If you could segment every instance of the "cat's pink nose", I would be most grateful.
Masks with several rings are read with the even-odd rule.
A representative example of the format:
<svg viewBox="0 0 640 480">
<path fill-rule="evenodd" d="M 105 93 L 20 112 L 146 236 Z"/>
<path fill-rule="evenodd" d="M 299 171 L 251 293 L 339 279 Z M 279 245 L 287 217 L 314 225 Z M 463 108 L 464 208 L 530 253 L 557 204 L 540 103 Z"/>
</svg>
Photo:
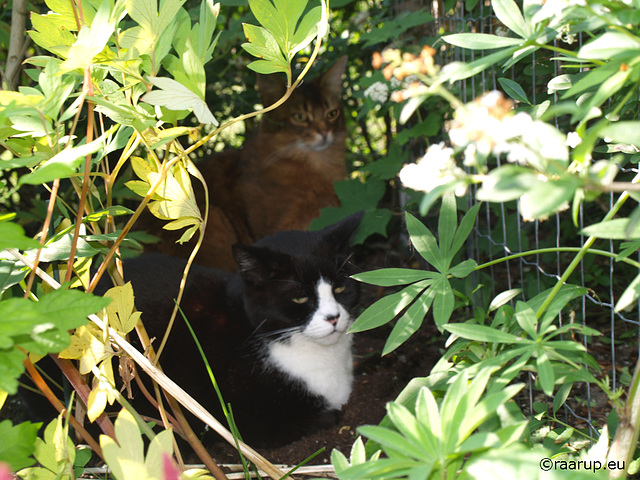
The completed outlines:
<svg viewBox="0 0 640 480">
<path fill-rule="evenodd" d="M 336 326 L 338 322 L 339 318 L 339 315 L 334 315 L 332 316 L 328 316 L 326 319 L 327 322 L 334 326 Z"/>
</svg>

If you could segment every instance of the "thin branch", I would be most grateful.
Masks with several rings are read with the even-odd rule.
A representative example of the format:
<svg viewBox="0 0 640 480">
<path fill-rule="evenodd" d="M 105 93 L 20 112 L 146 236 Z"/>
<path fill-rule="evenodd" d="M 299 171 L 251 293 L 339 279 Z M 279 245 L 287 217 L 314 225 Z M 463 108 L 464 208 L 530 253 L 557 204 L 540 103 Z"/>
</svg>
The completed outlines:
<svg viewBox="0 0 640 480">
<path fill-rule="evenodd" d="M 59 399 L 53 393 L 33 364 L 28 357 L 23 361 L 29 375 L 37 386 L 47 399 L 56 409 L 60 413 L 65 414 L 67 411 L 65 407 Z M 68 420 L 71 425 L 82 437 L 96 454 L 104 461 L 102 451 L 99 445 L 80 423 L 71 415 L 69 415 Z"/>
</svg>

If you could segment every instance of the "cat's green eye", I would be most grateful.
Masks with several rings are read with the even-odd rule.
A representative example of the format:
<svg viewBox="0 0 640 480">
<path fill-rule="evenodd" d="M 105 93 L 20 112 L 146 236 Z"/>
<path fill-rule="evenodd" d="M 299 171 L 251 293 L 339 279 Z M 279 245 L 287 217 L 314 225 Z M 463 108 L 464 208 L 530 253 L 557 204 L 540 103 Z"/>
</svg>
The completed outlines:
<svg viewBox="0 0 640 480">
<path fill-rule="evenodd" d="M 292 114 L 291 118 L 294 123 L 303 123 L 307 122 L 307 114 L 302 112 L 297 112 L 293 114 Z"/>
<path fill-rule="evenodd" d="M 303 304 L 307 302 L 308 301 L 308 297 L 300 297 L 296 298 L 292 298 L 292 301 L 297 304 Z"/>
<path fill-rule="evenodd" d="M 326 117 L 329 121 L 334 120 L 338 117 L 339 111 L 336 109 L 328 111 L 325 115 Z"/>
<path fill-rule="evenodd" d="M 333 289 L 336 294 L 340 294 L 346 291 L 346 286 L 340 286 Z"/>
</svg>

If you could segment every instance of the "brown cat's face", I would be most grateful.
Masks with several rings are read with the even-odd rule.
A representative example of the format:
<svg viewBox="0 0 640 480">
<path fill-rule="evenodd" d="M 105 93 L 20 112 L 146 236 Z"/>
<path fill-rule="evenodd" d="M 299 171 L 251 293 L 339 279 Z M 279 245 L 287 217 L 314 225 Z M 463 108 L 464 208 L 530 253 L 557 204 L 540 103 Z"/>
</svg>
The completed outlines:
<svg viewBox="0 0 640 480">
<path fill-rule="evenodd" d="M 342 57 L 335 65 L 318 78 L 310 82 L 305 82 L 293 92 L 290 98 L 280 107 L 264 116 L 260 125 L 260 132 L 270 136 L 270 141 L 278 144 L 280 148 L 292 148 L 308 151 L 320 152 L 334 145 L 344 144 L 345 135 L 345 122 L 341 98 L 342 92 L 342 79 L 346 66 L 347 57 Z M 272 75 L 258 77 L 258 83 L 264 106 L 271 105 L 285 93 L 285 86 L 279 77 Z"/>
</svg>

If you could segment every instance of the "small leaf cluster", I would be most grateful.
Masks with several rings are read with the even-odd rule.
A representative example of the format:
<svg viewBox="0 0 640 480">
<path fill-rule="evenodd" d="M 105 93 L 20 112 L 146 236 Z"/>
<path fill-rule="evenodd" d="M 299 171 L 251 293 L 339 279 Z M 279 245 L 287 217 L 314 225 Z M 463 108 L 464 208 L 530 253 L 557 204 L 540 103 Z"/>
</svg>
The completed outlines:
<svg viewBox="0 0 640 480">
<path fill-rule="evenodd" d="M 255 17 L 262 26 L 247 24 L 243 25 L 248 42 L 242 45 L 245 51 L 258 58 L 247 66 L 258 73 L 267 74 L 282 72 L 287 75 L 288 85 L 292 84 L 293 79 L 290 65 L 295 55 L 309 45 L 315 36 L 324 37 L 326 21 L 321 21 L 326 14 L 324 6 L 316 6 L 307 11 L 307 0 L 280 0 L 270 1 L 250 0 L 249 5 Z"/>
<path fill-rule="evenodd" d="M 463 371 L 454 378 L 451 386 L 439 403 L 431 390 L 425 385 L 418 391 L 415 404 L 409 408 L 399 402 L 390 402 L 387 407 L 388 417 L 393 427 L 373 426 L 360 427 L 361 433 L 380 445 L 388 458 L 353 466 L 340 472 L 340 478 L 350 479 L 369 478 L 425 478 L 443 476 L 451 479 L 465 462 L 478 461 L 474 454 L 492 449 L 503 449 L 507 451 L 521 436 L 526 428 L 526 422 L 522 420 L 502 426 L 495 432 L 476 432 L 477 428 L 497 413 L 524 385 L 520 384 L 498 389 L 495 384 L 485 393 L 491 374 L 490 369 L 484 369 L 470 381 L 467 372 Z"/>
<path fill-rule="evenodd" d="M 52 480 L 57 478 L 67 480 L 78 478 L 83 473 L 83 468 L 91 457 L 91 451 L 85 447 L 77 449 L 69 436 L 68 425 L 61 415 L 47 425 L 42 438 L 36 438 L 34 456 L 38 463 L 38 466 L 21 469 L 18 473 L 18 478 L 26 480 Z"/>
</svg>

